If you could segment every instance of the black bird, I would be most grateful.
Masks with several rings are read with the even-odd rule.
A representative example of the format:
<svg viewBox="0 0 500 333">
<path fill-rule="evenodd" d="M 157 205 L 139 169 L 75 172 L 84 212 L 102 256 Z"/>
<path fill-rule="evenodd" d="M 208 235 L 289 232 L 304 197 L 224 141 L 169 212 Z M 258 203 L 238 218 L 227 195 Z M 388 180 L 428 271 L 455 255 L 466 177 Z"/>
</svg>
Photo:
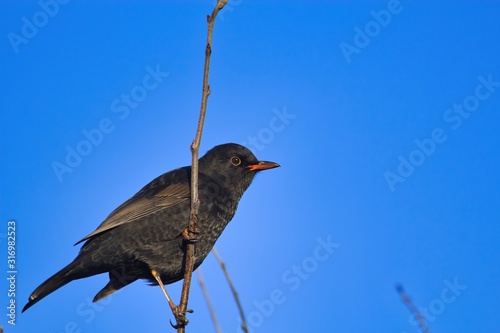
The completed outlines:
<svg viewBox="0 0 500 333">
<path fill-rule="evenodd" d="M 189 225 L 190 209 L 190 190 L 191 166 L 186 166 L 166 173 L 158 177 L 145 186 L 136 194 L 113 211 L 96 230 L 75 244 L 85 241 L 77 257 L 69 264 L 44 282 L 30 295 L 28 303 L 23 308 L 23 312 L 49 294 L 71 281 L 103 273 L 109 273 L 109 283 L 96 294 L 93 300 L 95 302 L 139 279 L 146 279 L 153 285 L 160 285 L 172 308 L 173 304 L 162 286 L 182 279 L 184 272 L 184 258 L 186 243 L 183 233 Z M 199 198 L 200 202 L 197 227 L 199 232 L 195 247 L 195 269 L 201 264 L 210 251 L 228 223 L 234 216 L 240 199 L 258 171 L 279 167 L 277 163 L 257 160 L 250 150 L 238 144 L 230 143 L 214 147 L 199 159 Z"/>
</svg>

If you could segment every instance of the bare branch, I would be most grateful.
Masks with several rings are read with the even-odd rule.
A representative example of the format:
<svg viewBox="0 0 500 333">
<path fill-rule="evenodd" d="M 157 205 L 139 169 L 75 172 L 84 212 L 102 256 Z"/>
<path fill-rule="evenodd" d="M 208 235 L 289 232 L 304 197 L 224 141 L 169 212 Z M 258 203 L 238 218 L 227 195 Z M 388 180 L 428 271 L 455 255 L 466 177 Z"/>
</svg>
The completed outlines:
<svg viewBox="0 0 500 333">
<path fill-rule="evenodd" d="M 246 322 L 245 316 L 239 298 L 238 294 L 230 277 L 225 264 L 222 260 L 218 253 L 218 252 L 215 247 L 212 250 L 213 253 L 220 265 L 222 269 L 227 280 L 231 290 L 239 311 L 242 322 L 241 325 L 242 330 L 246 333 L 249 333 L 248 328 Z"/>
<path fill-rule="evenodd" d="M 402 285 L 398 284 L 396 287 L 396 289 L 400 296 L 403 301 L 407 307 L 414 316 L 418 322 L 421 329 L 423 333 L 430 333 L 426 322 L 425 319 L 419 310 L 418 310 L 409 297 L 405 292 Z"/>
<path fill-rule="evenodd" d="M 198 277 L 198 282 L 202 291 L 209 310 L 210 315 L 215 327 L 216 332 L 218 333 L 222 333 L 221 327 L 220 326 L 214 309 L 207 289 L 205 285 L 202 273 L 201 267 L 197 269 Z"/>
<path fill-rule="evenodd" d="M 208 28 L 203 80 L 201 106 L 196 135 L 191 145 L 192 159 L 191 182 L 191 209 L 189 226 L 186 230 L 184 236 L 186 240 L 185 265 L 185 271 L 180 303 L 178 312 L 180 316 L 176 316 L 177 325 L 176 325 L 178 333 L 184 333 L 187 322 L 184 316 L 187 310 L 188 299 L 194 265 L 194 248 L 197 237 L 197 221 L 199 204 L 198 193 L 198 155 L 202 134 L 208 98 L 210 91 L 208 80 L 209 76 L 210 61 L 213 29 L 215 20 L 218 13 L 227 3 L 228 0 L 218 0 L 211 15 L 207 17 Z"/>
</svg>

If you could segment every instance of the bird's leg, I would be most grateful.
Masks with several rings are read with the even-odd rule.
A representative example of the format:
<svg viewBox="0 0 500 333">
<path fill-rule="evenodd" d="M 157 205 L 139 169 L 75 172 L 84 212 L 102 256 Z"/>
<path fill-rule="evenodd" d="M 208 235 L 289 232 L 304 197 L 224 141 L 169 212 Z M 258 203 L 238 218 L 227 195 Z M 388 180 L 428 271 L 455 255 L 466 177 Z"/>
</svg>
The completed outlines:
<svg viewBox="0 0 500 333">
<path fill-rule="evenodd" d="M 165 295 L 170 306 L 173 312 L 176 307 L 175 303 L 173 303 L 164 286 L 159 274 L 156 270 L 152 269 L 151 272 L 153 276 L 157 281 L 164 294 Z"/>
<path fill-rule="evenodd" d="M 178 322 L 183 324 L 181 325 L 186 325 L 188 322 L 187 318 L 186 318 L 184 313 L 180 313 L 179 307 L 174 303 L 168 294 L 160 277 L 160 275 L 156 270 L 152 269 L 151 272 L 154 278 L 155 278 L 167 299 L 169 305 L 173 314 Z M 187 312 L 194 312 L 191 310 L 187 310 Z"/>
</svg>

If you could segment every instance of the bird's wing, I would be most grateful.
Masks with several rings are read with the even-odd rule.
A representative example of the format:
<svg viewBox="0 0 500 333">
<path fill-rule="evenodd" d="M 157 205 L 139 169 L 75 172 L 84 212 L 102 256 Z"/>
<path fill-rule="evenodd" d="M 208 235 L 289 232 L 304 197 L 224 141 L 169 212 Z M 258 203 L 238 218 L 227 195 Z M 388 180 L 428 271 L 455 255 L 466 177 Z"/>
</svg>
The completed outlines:
<svg viewBox="0 0 500 333">
<path fill-rule="evenodd" d="M 182 176 L 183 171 L 188 171 L 183 168 L 165 174 L 157 178 L 148 184 L 135 195 L 117 208 L 101 223 L 97 229 L 76 243 L 75 245 L 92 237 L 111 229 L 124 224 L 139 220 L 144 217 L 180 203 L 190 199 L 190 190 L 189 181 L 177 182 Z"/>
</svg>

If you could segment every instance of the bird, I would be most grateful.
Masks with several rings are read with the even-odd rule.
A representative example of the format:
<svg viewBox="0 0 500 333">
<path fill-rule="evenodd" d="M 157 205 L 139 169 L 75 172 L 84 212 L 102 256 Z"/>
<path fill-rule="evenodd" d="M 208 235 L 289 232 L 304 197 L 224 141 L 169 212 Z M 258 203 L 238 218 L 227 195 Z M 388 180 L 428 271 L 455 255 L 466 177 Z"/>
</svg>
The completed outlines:
<svg viewBox="0 0 500 333">
<path fill-rule="evenodd" d="M 109 274 L 109 281 L 95 296 L 92 302 L 96 302 L 140 279 L 161 287 L 173 311 L 175 306 L 169 297 L 164 286 L 180 280 L 184 277 L 185 254 L 187 241 L 184 233 L 189 227 L 191 199 L 191 166 L 185 166 L 162 174 L 146 185 L 133 196 L 110 213 L 97 229 L 79 241 L 75 245 L 84 242 L 77 256 L 73 261 L 49 278 L 33 291 L 22 311 L 22 313 L 45 297 L 71 281 L 105 273 Z M 259 161 L 249 149 L 239 144 L 228 143 L 215 146 L 199 159 L 198 186 L 199 207 L 197 225 L 197 239 L 194 245 L 194 269 L 199 267 L 212 249 L 215 243 L 235 214 L 242 195 L 250 185 L 258 172 L 279 167 L 278 163 L 267 161 Z"/>
</svg>

